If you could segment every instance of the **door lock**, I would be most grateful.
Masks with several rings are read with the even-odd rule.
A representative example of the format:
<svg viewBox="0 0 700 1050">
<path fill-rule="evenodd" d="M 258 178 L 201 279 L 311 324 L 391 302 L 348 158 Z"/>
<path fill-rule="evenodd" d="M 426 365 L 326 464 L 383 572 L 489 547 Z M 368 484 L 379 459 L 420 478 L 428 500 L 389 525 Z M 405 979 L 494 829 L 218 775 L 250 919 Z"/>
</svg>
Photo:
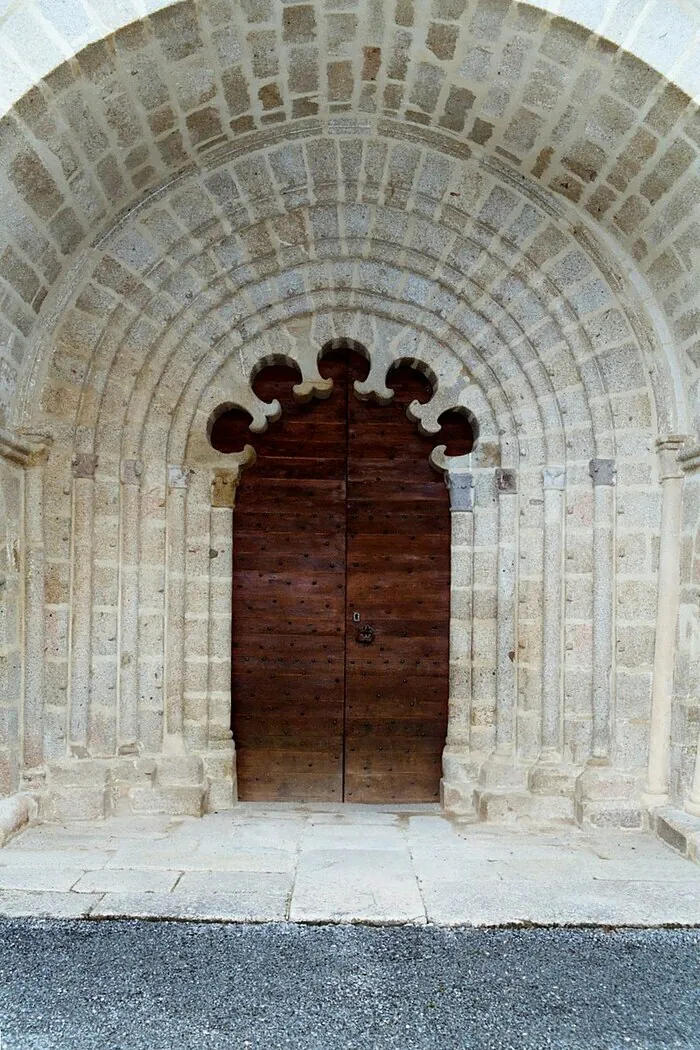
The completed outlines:
<svg viewBox="0 0 700 1050">
<path fill-rule="evenodd" d="M 375 632 L 371 625 L 367 624 L 363 624 L 358 631 L 356 636 L 356 640 L 359 644 L 368 645 L 372 643 L 375 639 Z"/>
</svg>

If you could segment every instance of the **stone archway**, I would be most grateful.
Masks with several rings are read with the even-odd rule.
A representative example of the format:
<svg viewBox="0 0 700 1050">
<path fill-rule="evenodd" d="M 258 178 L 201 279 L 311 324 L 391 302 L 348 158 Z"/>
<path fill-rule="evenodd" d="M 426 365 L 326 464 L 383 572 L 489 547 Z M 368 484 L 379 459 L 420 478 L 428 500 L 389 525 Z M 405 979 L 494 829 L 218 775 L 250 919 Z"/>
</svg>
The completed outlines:
<svg viewBox="0 0 700 1050">
<path fill-rule="evenodd" d="M 47 568 L 41 587 L 27 575 L 26 782 L 45 787 L 48 811 L 161 807 L 175 811 L 230 804 L 233 792 L 226 629 L 226 540 L 237 469 L 211 453 L 204 436 L 212 408 L 229 401 L 250 411 L 255 434 L 273 411 L 250 395 L 250 376 L 263 360 L 296 359 L 307 395 L 321 382 L 314 359 L 329 339 L 351 337 L 374 347 L 368 387 L 384 397 L 388 365 L 400 355 L 420 361 L 437 379 L 435 396 L 416 416 L 429 433 L 467 374 L 461 407 L 480 419 L 483 458 L 472 463 L 474 506 L 452 516 L 462 593 L 455 595 L 451 733 L 445 753 L 445 801 L 493 815 L 572 811 L 575 793 L 581 819 L 639 820 L 652 688 L 656 771 L 647 786 L 658 801 L 671 779 L 680 798 L 689 784 L 694 710 L 686 659 L 677 665 L 679 701 L 671 754 L 666 732 L 673 687 L 668 662 L 653 657 L 663 603 L 678 600 L 673 534 L 666 537 L 661 586 L 656 561 L 661 503 L 676 521 L 681 488 L 674 459 L 697 411 L 696 264 L 693 234 L 698 111 L 681 91 L 611 42 L 536 8 L 485 0 L 468 16 L 415 10 L 408 26 L 303 4 L 304 12 L 258 24 L 240 5 L 205 0 L 168 7 L 96 44 L 46 78 L 5 121 L 8 248 L 2 256 L 3 301 L 0 400 L 10 425 L 45 430 L 55 438 L 47 465 L 32 476 L 45 510 L 27 534 L 28 547 Z M 692 549 L 696 520 L 692 448 L 685 454 L 685 548 Z M 692 645 L 695 586 L 685 558 L 681 650 Z M 264 64 L 275 49 L 286 57 L 274 75 Z M 300 83 L 300 59 L 315 84 Z"/>
</svg>

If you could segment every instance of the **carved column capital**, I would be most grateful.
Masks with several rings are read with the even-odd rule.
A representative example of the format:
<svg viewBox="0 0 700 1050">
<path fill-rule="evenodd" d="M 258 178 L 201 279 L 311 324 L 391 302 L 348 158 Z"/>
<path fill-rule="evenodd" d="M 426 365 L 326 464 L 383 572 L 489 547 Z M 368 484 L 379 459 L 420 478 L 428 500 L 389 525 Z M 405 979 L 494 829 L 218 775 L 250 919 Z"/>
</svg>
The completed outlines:
<svg viewBox="0 0 700 1050">
<path fill-rule="evenodd" d="M 685 442 L 685 437 L 681 435 L 670 435 L 656 439 L 656 444 L 659 460 L 660 481 L 664 481 L 673 478 L 680 479 L 683 475 L 683 470 L 678 459 L 678 454 Z"/>
<path fill-rule="evenodd" d="M 181 465 L 168 465 L 168 486 L 172 489 L 187 489 L 189 484 L 190 476 L 191 472 L 188 467 Z"/>
<path fill-rule="evenodd" d="M 518 490 L 517 481 L 517 471 L 510 469 L 496 468 L 495 477 L 496 488 L 499 494 L 516 494 Z"/>
<path fill-rule="evenodd" d="M 26 450 L 23 461 L 23 465 L 29 468 L 42 466 L 47 462 L 53 443 L 53 436 L 45 432 L 36 431 L 20 431 L 17 436 L 18 440 Z"/>
<path fill-rule="evenodd" d="M 678 452 L 677 458 L 685 475 L 700 471 L 700 444 L 694 444 Z"/>
<path fill-rule="evenodd" d="M 565 467 L 561 466 L 551 465 L 543 468 L 543 485 L 545 490 L 564 490 L 566 483 Z"/>
<path fill-rule="evenodd" d="M 614 486 L 616 482 L 616 467 L 615 460 L 611 459 L 600 459 L 596 458 L 589 461 L 589 472 L 594 486 Z"/>
<path fill-rule="evenodd" d="M 211 487 L 211 507 L 233 509 L 235 505 L 235 500 L 239 476 L 239 472 L 235 470 L 218 469 L 213 472 Z"/>
<path fill-rule="evenodd" d="M 126 485 L 139 486 L 143 470 L 143 462 L 137 459 L 125 459 L 121 461 L 121 482 Z"/>
<path fill-rule="evenodd" d="M 98 458 L 96 454 L 90 453 L 79 453 L 72 456 L 72 474 L 74 478 L 94 479 L 97 466 Z"/>
</svg>

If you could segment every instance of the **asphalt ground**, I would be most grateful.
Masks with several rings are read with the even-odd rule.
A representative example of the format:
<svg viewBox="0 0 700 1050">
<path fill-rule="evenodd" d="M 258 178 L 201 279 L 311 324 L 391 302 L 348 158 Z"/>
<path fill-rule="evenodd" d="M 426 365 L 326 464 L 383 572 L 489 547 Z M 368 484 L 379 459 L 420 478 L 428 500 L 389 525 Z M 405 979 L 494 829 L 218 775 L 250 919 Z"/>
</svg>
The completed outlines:
<svg viewBox="0 0 700 1050">
<path fill-rule="evenodd" d="M 365 1050 L 441 1048 L 635 1050 L 643 1048 L 700 1048 L 700 930 L 506 929 L 489 930 L 400 927 L 203 924 L 170 922 L 9 920 L 0 921 L 0 1023 L 2 1050 L 142 1050 L 275 1050 L 279 1048 Z"/>
</svg>

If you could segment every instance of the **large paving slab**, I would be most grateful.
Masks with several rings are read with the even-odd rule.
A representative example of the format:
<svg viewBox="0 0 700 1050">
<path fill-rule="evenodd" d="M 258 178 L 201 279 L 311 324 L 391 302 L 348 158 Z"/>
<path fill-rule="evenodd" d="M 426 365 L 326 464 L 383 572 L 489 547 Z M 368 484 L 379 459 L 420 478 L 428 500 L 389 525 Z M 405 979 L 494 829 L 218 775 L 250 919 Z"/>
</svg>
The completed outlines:
<svg viewBox="0 0 700 1050">
<path fill-rule="evenodd" d="M 564 824 L 539 828 L 459 822 L 444 817 L 437 806 L 243 805 L 228 812 L 199 818 L 134 817 L 31 827 L 0 850 L 0 916 L 135 917 L 240 922 L 352 923 L 457 926 L 558 925 L 649 926 L 673 925 L 700 926 L 700 870 L 649 834 L 603 830 L 588 833 Z"/>
</svg>

